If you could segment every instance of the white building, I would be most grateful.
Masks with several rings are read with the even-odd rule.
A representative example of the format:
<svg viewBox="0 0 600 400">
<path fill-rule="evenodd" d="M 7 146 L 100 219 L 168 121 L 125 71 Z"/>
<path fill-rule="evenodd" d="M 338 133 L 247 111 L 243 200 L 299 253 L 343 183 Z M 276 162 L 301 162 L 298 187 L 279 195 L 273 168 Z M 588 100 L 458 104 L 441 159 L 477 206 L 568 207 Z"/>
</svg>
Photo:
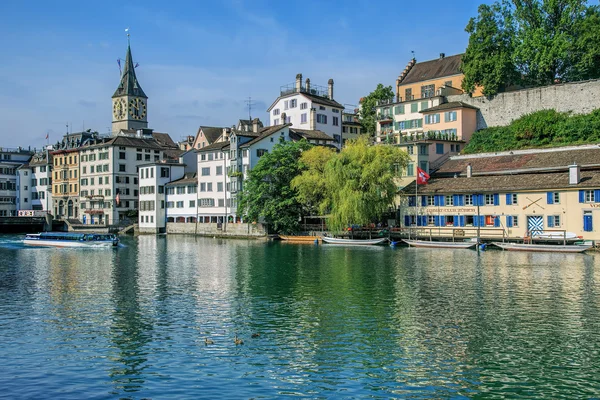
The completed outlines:
<svg viewBox="0 0 600 400">
<path fill-rule="evenodd" d="M 197 193 L 198 189 L 198 180 L 196 172 L 187 172 L 184 176 L 165 185 L 165 197 L 167 218 L 165 222 L 188 223 L 195 223 L 199 210 L 199 201 Z"/>
<path fill-rule="evenodd" d="M 21 148 L 15 149 L 0 148 L 0 216 L 15 216 L 20 203 L 30 205 L 30 197 L 24 197 L 21 200 L 20 191 L 22 186 L 24 189 L 24 193 L 29 193 L 30 181 L 31 177 L 28 170 L 24 170 L 21 178 L 18 168 L 27 163 L 32 156 L 32 152 Z M 27 209 L 31 209 L 28 205 Z"/>
<path fill-rule="evenodd" d="M 230 183 L 232 178 L 228 173 L 230 165 L 230 142 L 217 142 L 199 150 L 197 155 L 198 169 L 198 175 L 197 179 L 198 189 L 197 216 L 198 214 L 198 222 L 205 223 L 223 223 L 226 216 L 231 217 L 229 222 L 233 222 L 235 216 L 231 212 L 231 202 Z"/>
<path fill-rule="evenodd" d="M 343 105 L 334 100 L 334 84 L 333 79 L 329 79 L 327 88 L 315 85 L 311 86 L 308 77 L 302 86 L 302 74 L 297 74 L 295 83 L 280 87 L 280 95 L 268 109 L 270 117 L 270 125 L 275 126 L 282 124 L 291 123 L 295 128 L 309 130 L 320 130 L 334 139 L 336 147 L 340 148 L 342 143 L 342 113 L 344 109 Z"/>
<path fill-rule="evenodd" d="M 29 163 L 25 164 L 18 168 L 19 178 L 19 201 L 18 210 L 41 210 L 51 212 L 52 208 L 52 193 L 51 189 L 52 181 L 52 158 L 48 151 L 42 151 L 33 155 Z"/>
</svg>

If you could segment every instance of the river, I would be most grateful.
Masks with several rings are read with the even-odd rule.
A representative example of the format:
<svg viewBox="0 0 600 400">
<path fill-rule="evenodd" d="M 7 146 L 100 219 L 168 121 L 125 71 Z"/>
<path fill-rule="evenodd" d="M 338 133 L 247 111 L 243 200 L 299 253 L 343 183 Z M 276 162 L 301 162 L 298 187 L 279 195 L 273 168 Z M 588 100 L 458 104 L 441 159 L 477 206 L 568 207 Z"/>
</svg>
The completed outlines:
<svg viewBox="0 0 600 400">
<path fill-rule="evenodd" d="M 563 399 L 600 397 L 600 283 L 594 275 L 599 272 L 600 254 L 532 254 L 516 252 L 376 247 L 338 247 L 175 236 L 125 237 L 119 249 L 75 249 L 23 248 L 18 236 L 0 236 L 0 397 L 25 399 L 274 398 L 291 396 L 306 398 L 532 398 Z M 235 334 L 245 342 L 240 345 L 234 343 Z"/>
</svg>

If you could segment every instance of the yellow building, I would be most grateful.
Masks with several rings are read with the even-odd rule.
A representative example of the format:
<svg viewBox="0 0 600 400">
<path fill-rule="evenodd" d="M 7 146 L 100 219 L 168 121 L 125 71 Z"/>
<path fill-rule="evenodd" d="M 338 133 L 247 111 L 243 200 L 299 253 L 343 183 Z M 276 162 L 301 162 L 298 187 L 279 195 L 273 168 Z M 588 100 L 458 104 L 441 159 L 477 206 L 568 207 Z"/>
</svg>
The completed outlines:
<svg viewBox="0 0 600 400">
<path fill-rule="evenodd" d="M 509 152 L 480 154 L 451 157 L 431 178 L 427 184 L 416 187 L 414 182 L 402 190 L 401 211 L 404 226 L 416 226 L 434 236 L 457 236 L 475 237 L 478 229 L 483 238 L 501 239 L 499 238 L 520 239 L 550 235 L 578 236 L 588 240 L 600 240 L 600 169 L 598 162 L 600 158 L 600 148 L 597 144 L 549 149 L 517 150 Z"/>
</svg>

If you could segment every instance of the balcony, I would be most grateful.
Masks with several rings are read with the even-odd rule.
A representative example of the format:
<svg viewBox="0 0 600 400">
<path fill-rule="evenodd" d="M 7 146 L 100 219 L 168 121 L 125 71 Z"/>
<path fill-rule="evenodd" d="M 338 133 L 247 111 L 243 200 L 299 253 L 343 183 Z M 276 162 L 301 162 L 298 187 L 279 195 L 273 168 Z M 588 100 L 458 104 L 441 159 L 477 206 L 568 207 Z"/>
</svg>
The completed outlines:
<svg viewBox="0 0 600 400">
<path fill-rule="evenodd" d="M 300 92 L 318 96 L 321 97 L 328 98 L 328 88 L 323 86 L 315 85 L 310 85 L 310 88 L 308 89 L 304 86 L 300 85 L 300 90 L 296 87 L 296 83 L 292 83 L 280 87 L 280 96 L 284 96 L 286 95 Z"/>
<path fill-rule="evenodd" d="M 393 121 L 393 119 L 394 119 L 392 114 L 387 113 L 385 114 L 378 114 L 377 116 L 377 120 L 381 122 L 388 121 Z"/>
</svg>

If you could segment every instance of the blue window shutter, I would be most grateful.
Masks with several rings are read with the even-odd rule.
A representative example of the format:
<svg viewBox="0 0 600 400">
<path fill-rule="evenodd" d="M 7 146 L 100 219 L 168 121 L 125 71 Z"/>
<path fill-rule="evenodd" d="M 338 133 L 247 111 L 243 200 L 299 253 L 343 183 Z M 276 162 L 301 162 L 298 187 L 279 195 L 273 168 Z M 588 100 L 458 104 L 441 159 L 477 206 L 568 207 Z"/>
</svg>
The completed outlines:
<svg viewBox="0 0 600 400">
<path fill-rule="evenodd" d="M 459 202 L 460 202 L 459 199 L 459 195 L 455 195 L 451 196 L 453 197 L 453 202 L 454 206 L 458 206 L 460 205 Z"/>
<path fill-rule="evenodd" d="M 511 216 L 506 216 L 506 223 L 507 227 L 513 227 L 513 217 Z"/>
<path fill-rule="evenodd" d="M 422 216 L 422 226 L 426 226 L 428 225 L 428 221 L 427 216 Z"/>
<path fill-rule="evenodd" d="M 512 195 L 509 193 L 507 193 L 506 196 L 506 205 L 512 205 Z"/>
<path fill-rule="evenodd" d="M 444 195 L 440 195 L 439 198 L 439 205 L 441 206 L 445 206 L 445 197 Z"/>
<path fill-rule="evenodd" d="M 498 216 L 497 215 L 494 219 L 494 227 L 500 227 L 500 217 Z"/>
<path fill-rule="evenodd" d="M 417 226 L 422 226 L 422 220 L 420 216 L 415 217 L 417 218 L 416 221 Z"/>
<path fill-rule="evenodd" d="M 477 216 L 474 216 L 473 221 L 473 226 L 479 226 L 478 223 L 479 225 L 479 221 Z"/>
<path fill-rule="evenodd" d="M 440 216 L 434 216 L 434 225 L 436 226 L 440 226 Z"/>
<path fill-rule="evenodd" d="M 547 204 L 552 204 L 554 203 L 553 198 L 553 192 L 547 192 Z"/>
<path fill-rule="evenodd" d="M 434 206 L 439 206 L 439 197 L 438 195 L 434 195 Z"/>
<path fill-rule="evenodd" d="M 460 216 L 460 226 L 463 227 L 465 226 L 465 216 Z"/>
<path fill-rule="evenodd" d="M 554 216 L 548 216 L 547 220 L 548 222 L 547 224 L 549 228 L 550 228 L 554 227 Z"/>
<path fill-rule="evenodd" d="M 595 189 L 594 192 L 595 201 L 596 203 L 600 202 L 600 189 Z"/>
<path fill-rule="evenodd" d="M 465 204 L 465 196 L 463 195 L 459 195 L 459 200 L 460 206 L 464 206 Z M 465 224 L 461 225 L 464 226 L 464 225 Z"/>
<path fill-rule="evenodd" d="M 475 206 L 479 205 L 478 200 L 478 195 L 472 195 L 472 200 L 473 206 Z"/>
<path fill-rule="evenodd" d="M 484 216 L 480 216 L 479 219 L 479 226 L 484 227 L 485 225 L 485 221 Z"/>
<path fill-rule="evenodd" d="M 421 195 L 421 206 L 427 206 L 427 196 L 423 195 L 422 197 Z"/>
<path fill-rule="evenodd" d="M 416 202 L 415 201 L 415 197 L 411 196 L 409 196 L 408 199 L 408 206 L 410 207 L 414 207 Z"/>
<path fill-rule="evenodd" d="M 458 216 L 454 216 L 454 221 L 453 225 L 456 227 L 460 226 L 460 217 Z"/>
<path fill-rule="evenodd" d="M 483 194 L 479 194 L 478 197 L 478 205 L 483 206 L 485 205 L 485 196 Z"/>
<path fill-rule="evenodd" d="M 498 195 L 497 193 L 493 195 L 494 206 L 498 206 L 500 204 L 499 199 L 499 193 Z"/>
<path fill-rule="evenodd" d="M 579 203 L 584 203 L 585 201 L 585 194 L 583 190 L 579 190 Z"/>
<path fill-rule="evenodd" d="M 410 216 L 406 215 L 405 214 L 404 221 L 404 225 L 406 226 L 410 226 Z"/>
</svg>

